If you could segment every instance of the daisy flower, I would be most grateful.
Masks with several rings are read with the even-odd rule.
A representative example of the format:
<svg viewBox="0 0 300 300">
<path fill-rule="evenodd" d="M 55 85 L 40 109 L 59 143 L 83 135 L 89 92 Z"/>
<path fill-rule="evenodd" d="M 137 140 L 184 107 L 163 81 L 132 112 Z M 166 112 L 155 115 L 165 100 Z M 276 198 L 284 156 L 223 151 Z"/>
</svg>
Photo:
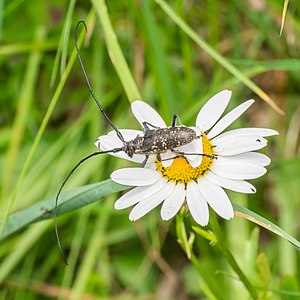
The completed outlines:
<svg viewBox="0 0 300 300">
<path fill-rule="evenodd" d="M 278 134 L 275 130 L 264 128 L 240 128 L 222 132 L 254 103 L 254 100 L 248 100 L 235 108 L 221 118 L 230 100 L 231 91 L 225 90 L 215 95 L 202 107 L 197 116 L 195 126 L 191 128 L 195 131 L 197 138 L 188 144 L 174 149 L 176 153 L 169 150 L 160 154 L 160 159 L 155 155 L 150 155 L 145 167 L 119 169 L 111 174 L 111 179 L 117 183 L 135 187 L 117 200 L 114 207 L 118 210 L 134 206 L 129 215 L 130 220 L 134 221 L 142 217 L 161 203 L 161 216 L 163 220 L 168 220 L 175 216 L 182 206 L 186 203 L 193 218 L 199 224 L 205 226 L 209 220 L 209 206 L 219 215 L 226 220 L 234 217 L 233 206 L 223 188 L 242 193 L 255 193 L 256 189 L 252 184 L 246 181 L 260 177 L 266 173 L 265 167 L 270 163 L 270 159 L 265 155 L 254 151 L 261 149 L 267 145 L 265 137 Z M 160 128 L 168 127 L 159 114 L 150 106 L 144 102 L 138 100 L 132 103 L 132 112 L 142 126 L 144 121 Z M 122 147 L 122 143 L 114 131 L 100 137 L 96 142 L 96 146 L 103 150 L 107 150 Z M 142 163 L 146 155 L 136 154 L 131 158 L 124 152 L 110 154 L 135 162 Z M 143 136 L 143 131 L 126 129 L 120 130 L 125 140 L 132 140 L 138 135 Z"/>
</svg>

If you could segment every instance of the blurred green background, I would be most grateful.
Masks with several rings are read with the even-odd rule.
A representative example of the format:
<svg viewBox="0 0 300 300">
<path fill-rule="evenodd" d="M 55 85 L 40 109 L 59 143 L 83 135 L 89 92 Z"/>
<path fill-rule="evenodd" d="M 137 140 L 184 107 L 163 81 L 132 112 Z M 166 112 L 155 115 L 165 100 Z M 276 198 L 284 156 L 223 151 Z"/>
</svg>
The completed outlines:
<svg viewBox="0 0 300 300">
<path fill-rule="evenodd" d="M 257 188 L 257 193 L 249 196 L 229 192 L 231 200 L 250 209 L 275 223 L 299 240 L 300 169 L 299 148 L 300 116 L 300 7 L 298 1 L 290 1 L 282 34 L 279 36 L 283 11 L 283 1 L 271 0 L 226 1 L 210 0 L 203 1 L 173 0 L 168 2 L 174 13 L 183 19 L 226 63 L 215 61 L 212 52 L 198 45 L 174 23 L 174 19 L 163 10 L 163 1 L 130 0 L 126 1 L 106 1 L 109 16 L 124 56 L 143 100 L 155 107 L 167 121 L 176 112 L 185 125 L 192 125 L 200 108 L 210 96 L 223 89 L 231 89 L 233 93 L 230 109 L 250 98 L 256 99 L 255 104 L 232 126 L 265 127 L 276 129 L 281 135 L 269 139 L 269 146 L 263 151 L 273 159 L 266 176 L 252 182 Z M 0 2 L 0 164 L 1 183 L 0 214 L 3 224 L 11 214 L 55 195 L 68 172 L 80 159 L 96 150 L 95 139 L 111 130 L 91 98 L 74 51 L 74 35 L 77 22 L 83 19 L 88 24 L 88 32 L 80 52 L 95 93 L 118 128 L 139 128 L 131 113 L 129 104 L 138 93 L 128 82 L 129 78 L 119 60 L 111 62 L 102 26 L 107 20 L 99 18 L 99 7 L 105 8 L 105 1 L 37 1 L 12 0 Z M 0 299 L 241 299 L 249 299 L 249 294 L 227 263 L 220 250 L 200 235 L 196 235 L 194 244 L 203 273 L 199 273 L 176 242 L 175 219 L 168 222 L 161 221 L 158 208 L 137 222 L 129 222 L 127 211 L 115 211 L 112 206 L 119 194 L 113 193 L 104 199 L 59 217 L 58 222 L 63 249 L 69 256 L 69 267 L 64 265 L 57 246 L 52 219 L 31 225 L 1 240 L 0 255 Z M 228 247 L 256 290 L 259 299 L 300 299 L 299 251 L 286 241 L 244 219 L 237 217 L 232 221 L 219 222 Z M 93 158 L 79 169 L 68 183 L 66 190 L 108 179 L 112 170 L 133 164 L 108 156 Z M 284 115 L 279 114 L 243 83 L 243 76 L 247 77 L 267 94 L 284 111 Z M 227 62 L 241 72 L 233 75 L 225 69 Z M 215 290 L 210 289 L 205 272 Z"/>
</svg>

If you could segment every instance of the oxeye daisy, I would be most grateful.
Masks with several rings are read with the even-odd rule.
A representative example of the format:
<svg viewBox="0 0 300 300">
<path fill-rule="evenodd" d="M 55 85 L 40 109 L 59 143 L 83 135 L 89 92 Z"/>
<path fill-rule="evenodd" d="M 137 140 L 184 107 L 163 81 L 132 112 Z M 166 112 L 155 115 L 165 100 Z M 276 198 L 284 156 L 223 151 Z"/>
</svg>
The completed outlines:
<svg viewBox="0 0 300 300">
<path fill-rule="evenodd" d="M 150 155 L 144 168 L 126 168 L 115 171 L 111 175 L 111 179 L 118 183 L 135 187 L 117 200 L 115 204 L 115 209 L 123 209 L 134 206 L 129 215 L 131 221 L 137 220 L 162 203 L 161 216 L 164 221 L 172 218 L 186 202 L 190 212 L 195 221 L 201 225 L 207 225 L 209 218 L 209 206 L 220 216 L 226 219 L 231 219 L 234 215 L 233 206 L 223 188 L 242 193 L 255 193 L 256 189 L 252 184 L 246 181 L 260 177 L 266 173 L 265 167 L 270 163 L 270 159 L 265 155 L 254 151 L 261 149 L 267 145 L 265 137 L 278 134 L 275 130 L 264 128 L 241 128 L 222 132 L 255 102 L 252 100 L 248 100 L 235 108 L 221 118 L 229 102 L 231 95 L 231 91 L 225 90 L 215 95 L 202 107 L 197 116 L 195 127 L 190 127 L 195 133 L 195 137 L 192 142 L 171 150 L 164 151 L 158 155 L 154 154 Z M 144 102 L 138 100 L 132 103 L 132 112 L 141 125 L 146 122 L 156 128 L 167 128 L 166 124 L 158 113 L 150 106 Z M 103 150 L 122 147 L 122 142 L 118 138 L 115 132 L 111 132 L 107 135 L 100 136 L 95 145 Z M 144 161 L 146 155 L 136 154 L 130 157 L 123 151 L 112 155 L 140 163 Z M 125 140 L 131 140 L 138 135 L 143 136 L 143 131 L 125 129 L 120 130 Z"/>
</svg>

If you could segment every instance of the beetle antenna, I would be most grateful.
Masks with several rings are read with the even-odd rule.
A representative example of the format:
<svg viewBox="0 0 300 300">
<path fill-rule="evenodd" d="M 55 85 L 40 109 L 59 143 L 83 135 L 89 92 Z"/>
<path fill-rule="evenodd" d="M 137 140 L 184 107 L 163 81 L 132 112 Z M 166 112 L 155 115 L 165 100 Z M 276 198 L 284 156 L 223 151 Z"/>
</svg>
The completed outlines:
<svg viewBox="0 0 300 300">
<path fill-rule="evenodd" d="M 124 138 L 121 133 L 114 124 L 109 117 L 108 117 L 93 91 L 86 72 L 82 61 L 78 46 L 78 29 L 80 24 L 83 24 L 85 28 L 86 32 L 88 30 L 84 21 L 79 21 L 76 26 L 75 35 L 75 46 L 77 54 L 78 59 L 83 73 L 89 89 L 91 95 L 99 108 L 101 112 L 104 116 L 112 128 L 115 130 L 118 137 L 122 142 L 124 142 Z"/>
<path fill-rule="evenodd" d="M 82 163 L 91 158 L 98 155 L 108 153 L 114 153 L 119 152 L 124 150 L 121 148 L 116 148 L 114 149 L 103 151 L 98 151 L 91 154 L 80 160 L 75 166 L 69 173 L 63 182 L 57 194 L 55 199 L 54 218 L 55 232 L 59 249 L 62 257 L 67 266 L 68 265 L 67 260 L 62 249 L 58 231 L 57 218 L 57 209 L 58 199 L 61 192 L 66 183 L 74 172 Z"/>
</svg>

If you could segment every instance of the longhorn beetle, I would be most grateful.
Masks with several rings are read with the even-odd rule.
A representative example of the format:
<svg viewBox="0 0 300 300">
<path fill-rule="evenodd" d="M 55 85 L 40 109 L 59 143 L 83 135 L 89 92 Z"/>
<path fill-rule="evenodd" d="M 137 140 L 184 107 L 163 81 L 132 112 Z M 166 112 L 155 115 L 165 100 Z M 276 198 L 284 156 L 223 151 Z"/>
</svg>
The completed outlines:
<svg viewBox="0 0 300 300">
<path fill-rule="evenodd" d="M 165 159 L 167 160 L 186 155 L 197 155 L 206 156 L 214 159 L 217 156 L 200 153 L 185 153 L 174 149 L 187 144 L 188 144 L 194 140 L 200 138 L 193 129 L 183 126 L 177 114 L 173 115 L 171 126 L 167 128 L 161 128 L 147 122 L 143 122 L 143 136 L 138 135 L 132 140 L 126 141 L 121 133 L 107 115 L 94 93 L 91 86 L 82 61 L 78 46 L 78 29 L 80 24 L 82 23 L 87 31 L 86 25 L 84 21 L 77 22 L 77 25 L 75 31 L 75 46 L 78 59 L 90 93 L 101 112 L 115 132 L 118 138 L 122 141 L 123 145 L 122 147 L 112 149 L 104 151 L 98 151 L 91 154 L 80 160 L 69 173 L 61 185 L 55 199 L 54 220 L 56 237 L 61 255 L 66 264 L 68 264 L 62 249 L 58 232 L 57 219 L 57 209 L 58 199 L 61 192 L 66 183 L 75 170 L 84 162 L 94 156 L 107 153 L 115 153 L 123 151 L 131 158 L 135 154 L 145 155 L 145 158 L 140 167 L 144 167 L 150 155 L 156 155 L 158 160 L 161 161 L 160 154 L 169 150 L 174 153 L 174 157 Z M 177 119 L 181 126 L 176 126 Z"/>
</svg>

